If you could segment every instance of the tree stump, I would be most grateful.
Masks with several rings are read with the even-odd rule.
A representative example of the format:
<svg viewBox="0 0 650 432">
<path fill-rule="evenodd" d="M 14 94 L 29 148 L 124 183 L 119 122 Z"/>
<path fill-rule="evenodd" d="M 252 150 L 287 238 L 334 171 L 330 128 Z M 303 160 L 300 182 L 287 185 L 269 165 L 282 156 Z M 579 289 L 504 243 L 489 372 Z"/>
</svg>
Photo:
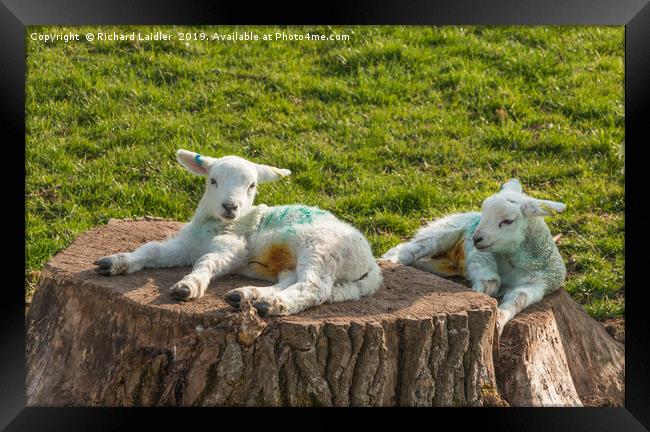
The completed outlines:
<svg viewBox="0 0 650 432">
<path fill-rule="evenodd" d="M 244 405 L 249 406 L 448 406 L 452 405 L 541 406 L 622 406 L 624 402 L 624 348 L 561 289 L 516 316 L 505 328 L 497 347 L 494 339 L 496 300 L 459 284 L 409 267 L 381 262 L 385 282 L 376 294 L 359 300 L 323 305 L 292 316 L 261 320 L 253 308 L 235 312 L 221 298 L 227 290 L 246 285 L 266 283 L 232 275 L 213 282 L 202 299 L 187 303 L 174 301 L 166 290 L 189 272 L 189 268 L 155 269 L 109 278 L 94 274 L 92 262 L 100 256 L 134 249 L 142 243 L 175 235 L 181 223 L 147 219 L 134 221 L 111 220 L 108 225 L 82 235 L 46 265 L 27 316 L 27 403 L 32 406 L 151 406 L 155 405 L 198 406 Z"/>
<path fill-rule="evenodd" d="M 212 283 L 202 299 L 184 304 L 169 297 L 167 289 L 189 272 L 189 268 L 154 269 L 108 278 L 94 274 L 92 262 L 103 255 L 132 250 L 144 242 L 163 239 L 176 233 L 181 223 L 150 219 L 133 221 L 110 221 L 108 225 L 82 235 L 46 265 L 27 316 L 27 403 L 31 406 L 146 406 L 163 405 L 186 406 L 395 406 L 436 406 L 493 404 L 498 398 L 493 360 L 496 300 L 453 282 L 408 267 L 382 262 L 384 282 L 377 294 L 354 301 L 322 305 L 292 316 L 262 320 L 253 309 L 236 312 L 221 299 L 224 293 L 239 286 L 265 283 L 231 275 Z"/>
<path fill-rule="evenodd" d="M 513 406 L 624 406 L 624 345 L 612 338 L 604 326 L 590 317 L 568 294 L 563 288 L 523 311 L 505 326 L 496 355 L 496 371 L 498 386 L 502 396 Z"/>
</svg>

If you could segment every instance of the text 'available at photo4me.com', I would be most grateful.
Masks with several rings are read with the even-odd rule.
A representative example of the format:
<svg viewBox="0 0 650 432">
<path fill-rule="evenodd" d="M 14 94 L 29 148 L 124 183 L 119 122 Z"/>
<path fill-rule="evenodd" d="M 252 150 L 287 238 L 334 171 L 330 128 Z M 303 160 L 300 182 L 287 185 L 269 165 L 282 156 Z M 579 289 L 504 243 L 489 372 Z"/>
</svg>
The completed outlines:
<svg viewBox="0 0 650 432">
<path fill-rule="evenodd" d="M 225 32 L 203 31 L 188 32 L 160 31 L 149 32 L 131 31 L 124 32 L 112 31 L 96 31 L 53 33 L 31 32 L 29 36 L 32 40 L 46 43 L 62 41 L 66 43 L 70 42 L 85 41 L 91 42 L 96 41 L 171 41 L 175 40 L 182 41 L 229 42 L 296 41 L 350 41 L 350 34 L 333 32 L 325 34 L 310 32 L 294 32 L 282 30 L 283 31 L 239 31 Z"/>
</svg>

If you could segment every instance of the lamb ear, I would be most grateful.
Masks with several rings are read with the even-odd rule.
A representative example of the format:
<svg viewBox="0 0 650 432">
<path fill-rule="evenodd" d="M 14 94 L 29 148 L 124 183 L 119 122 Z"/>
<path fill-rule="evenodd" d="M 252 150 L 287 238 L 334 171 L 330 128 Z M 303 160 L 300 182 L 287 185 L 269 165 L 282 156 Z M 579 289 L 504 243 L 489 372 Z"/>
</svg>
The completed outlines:
<svg viewBox="0 0 650 432">
<path fill-rule="evenodd" d="M 506 190 L 510 190 L 515 192 L 522 193 L 522 188 L 521 184 L 518 179 L 513 178 L 508 181 L 501 186 L 501 191 Z"/>
<path fill-rule="evenodd" d="M 287 169 L 282 169 L 266 165 L 258 164 L 254 164 L 257 170 L 258 176 L 258 183 L 263 183 L 273 181 L 287 176 L 291 174 L 291 171 Z"/>
<path fill-rule="evenodd" d="M 558 213 L 563 212 L 566 208 L 566 204 L 554 201 L 530 198 L 522 203 L 521 210 L 523 215 L 528 217 L 539 216 L 552 216 Z"/>
<path fill-rule="evenodd" d="M 182 149 L 179 149 L 176 153 L 177 161 L 190 172 L 196 175 L 202 176 L 206 176 L 211 166 L 215 159 Z"/>
</svg>

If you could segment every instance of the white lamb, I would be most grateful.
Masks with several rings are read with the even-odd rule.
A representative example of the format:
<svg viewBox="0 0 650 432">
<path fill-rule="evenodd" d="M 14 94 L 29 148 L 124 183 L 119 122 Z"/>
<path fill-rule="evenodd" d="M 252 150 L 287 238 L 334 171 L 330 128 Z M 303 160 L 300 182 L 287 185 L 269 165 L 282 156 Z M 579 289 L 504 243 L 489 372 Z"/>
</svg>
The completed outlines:
<svg viewBox="0 0 650 432">
<path fill-rule="evenodd" d="M 202 297 L 211 280 L 229 273 L 233 273 L 277 283 L 267 287 L 248 286 L 229 291 L 224 298 L 233 307 L 240 308 L 244 302 L 251 302 L 261 316 L 293 314 L 323 303 L 356 299 L 375 292 L 382 282 L 381 273 L 366 239 L 356 228 L 339 220 L 330 213 L 314 207 L 291 205 L 270 207 L 265 205 L 253 206 L 258 184 L 275 180 L 290 174 L 289 170 L 257 164 L 235 156 L 213 158 L 178 149 L 177 159 L 189 172 L 206 178 L 206 190 L 190 222 L 183 227 L 175 237 L 163 242 L 149 242 L 129 253 L 120 253 L 101 258 L 95 262 L 98 273 L 109 276 L 135 272 L 144 268 L 194 265 L 192 271 L 170 289 L 171 296 L 179 300 L 196 299 Z"/>
<path fill-rule="evenodd" d="M 567 207 L 563 203 L 533 198 L 523 193 L 519 180 L 513 179 L 503 185 L 500 191 L 484 201 L 481 212 L 474 212 L 453 214 L 435 221 L 418 231 L 412 240 L 398 245 L 383 255 L 381 259 L 397 262 L 444 276 L 460 275 L 470 280 L 474 290 L 496 297 L 503 296 L 497 315 L 497 328 L 499 336 L 505 324 L 524 308 L 542 299 L 545 294 L 558 288 L 565 279 L 565 265 L 543 218 L 563 211 Z"/>
</svg>

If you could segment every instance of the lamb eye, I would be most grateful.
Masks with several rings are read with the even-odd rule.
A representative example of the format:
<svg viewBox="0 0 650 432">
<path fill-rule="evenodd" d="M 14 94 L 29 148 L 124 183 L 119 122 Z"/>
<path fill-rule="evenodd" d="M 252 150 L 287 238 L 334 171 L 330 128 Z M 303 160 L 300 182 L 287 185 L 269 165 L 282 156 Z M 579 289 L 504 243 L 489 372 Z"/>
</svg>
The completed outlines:
<svg viewBox="0 0 650 432">
<path fill-rule="evenodd" d="M 256 186 L 256 184 L 255 183 L 251 183 L 249 187 L 249 190 L 251 190 L 255 188 Z"/>
<path fill-rule="evenodd" d="M 507 219 L 503 219 L 499 224 L 500 229 L 503 225 L 509 225 L 513 223 L 513 220 Z"/>
<path fill-rule="evenodd" d="M 216 179 L 212 178 L 210 178 L 210 182 L 211 184 L 216 186 L 217 184 L 217 183 Z"/>
</svg>

